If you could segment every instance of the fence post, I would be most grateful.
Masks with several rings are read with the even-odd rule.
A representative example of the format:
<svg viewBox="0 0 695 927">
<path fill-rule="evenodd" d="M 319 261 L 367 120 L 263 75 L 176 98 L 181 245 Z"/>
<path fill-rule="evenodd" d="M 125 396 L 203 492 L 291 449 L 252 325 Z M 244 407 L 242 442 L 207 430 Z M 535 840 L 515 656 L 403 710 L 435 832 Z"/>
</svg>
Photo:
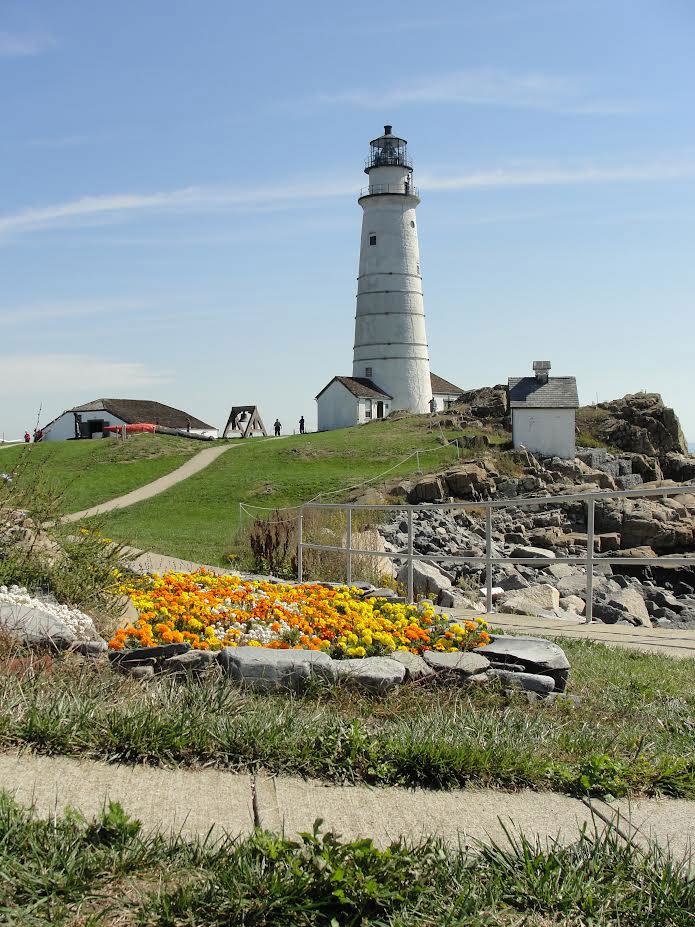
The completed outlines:
<svg viewBox="0 0 695 927">
<path fill-rule="evenodd" d="M 459 440 L 455 438 L 454 442 L 456 446 L 457 454 L 457 459 L 460 459 L 460 449 Z"/>
<path fill-rule="evenodd" d="M 416 456 L 417 470 L 418 474 L 421 474 L 422 472 L 420 467 L 420 463 L 419 450 L 416 450 Z"/>
<path fill-rule="evenodd" d="M 352 509 L 350 506 L 347 510 L 347 584 L 351 586 L 352 580 Z"/>
<path fill-rule="evenodd" d="M 586 566 L 587 574 L 585 623 L 590 624 L 593 620 L 593 572 L 594 550 L 594 531 L 595 499 L 590 497 L 587 504 L 587 547 Z"/>
<path fill-rule="evenodd" d="M 492 604 L 492 507 L 488 504 L 486 508 L 485 537 L 486 546 L 485 548 L 486 564 L 486 611 L 489 615 L 493 611 Z"/>
<path fill-rule="evenodd" d="M 297 522 L 297 578 L 300 583 L 303 581 L 303 507 L 300 507 L 298 511 Z"/>
<path fill-rule="evenodd" d="M 408 507 L 408 550 L 407 589 L 407 596 L 408 604 L 413 604 L 414 600 L 413 577 L 413 512 L 412 507 Z"/>
</svg>

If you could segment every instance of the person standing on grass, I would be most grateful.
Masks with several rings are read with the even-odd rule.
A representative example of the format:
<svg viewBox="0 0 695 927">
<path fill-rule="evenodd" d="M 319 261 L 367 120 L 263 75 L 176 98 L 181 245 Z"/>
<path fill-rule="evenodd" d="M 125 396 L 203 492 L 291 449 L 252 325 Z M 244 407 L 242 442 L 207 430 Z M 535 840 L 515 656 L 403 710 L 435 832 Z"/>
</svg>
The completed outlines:
<svg viewBox="0 0 695 927">
<path fill-rule="evenodd" d="M 28 430 L 26 430 L 24 436 L 24 442 L 28 444 L 31 440 L 31 436 Z"/>
<path fill-rule="evenodd" d="M 274 432 L 276 437 L 279 437 L 281 432 L 281 424 L 277 418 L 276 419 L 274 425 Z"/>
<path fill-rule="evenodd" d="M 299 422 L 300 435 L 303 435 L 305 432 L 305 421 L 303 416 L 301 416 Z"/>
</svg>

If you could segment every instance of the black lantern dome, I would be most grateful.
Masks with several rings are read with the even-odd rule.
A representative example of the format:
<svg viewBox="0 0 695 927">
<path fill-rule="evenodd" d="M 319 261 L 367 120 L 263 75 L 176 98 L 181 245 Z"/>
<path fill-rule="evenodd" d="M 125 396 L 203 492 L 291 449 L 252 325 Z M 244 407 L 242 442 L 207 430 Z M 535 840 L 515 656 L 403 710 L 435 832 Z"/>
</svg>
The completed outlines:
<svg viewBox="0 0 695 927">
<path fill-rule="evenodd" d="M 373 168 L 399 166 L 413 171 L 412 163 L 407 156 L 407 141 L 392 134 L 392 125 L 384 125 L 384 135 L 370 141 L 370 154 L 365 163 L 365 173 L 369 174 Z"/>
</svg>

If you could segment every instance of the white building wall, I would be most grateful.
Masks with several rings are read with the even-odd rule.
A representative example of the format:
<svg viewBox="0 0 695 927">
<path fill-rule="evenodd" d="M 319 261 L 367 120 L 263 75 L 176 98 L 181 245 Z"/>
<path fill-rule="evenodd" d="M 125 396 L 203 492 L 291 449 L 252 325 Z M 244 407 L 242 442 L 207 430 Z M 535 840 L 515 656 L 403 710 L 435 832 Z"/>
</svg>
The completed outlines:
<svg viewBox="0 0 695 927">
<path fill-rule="evenodd" d="M 522 445 L 529 451 L 545 456 L 555 456 L 567 459 L 574 459 L 576 452 L 575 425 L 575 409 L 512 409 L 512 426 L 514 447 L 518 448 Z"/>
<path fill-rule="evenodd" d="M 340 383 L 336 380 L 317 398 L 317 423 L 318 431 L 324 431 L 353 426 L 359 422 L 359 400 Z"/>
<path fill-rule="evenodd" d="M 44 428 L 42 440 L 47 440 L 54 441 L 71 439 L 75 437 L 75 416 L 73 412 L 65 412 L 52 423 Z M 122 420 L 115 417 L 104 410 L 78 413 L 82 416 L 82 422 L 93 420 L 103 420 L 105 424 L 114 425 L 120 425 L 124 424 Z"/>
<path fill-rule="evenodd" d="M 368 377 L 393 397 L 391 408 L 427 413 L 432 398 L 416 218 L 417 195 L 396 194 L 365 195 L 358 200 L 363 209 L 353 364 L 353 377 Z M 385 185 L 404 189 L 411 176 L 404 167 L 382 167 L 372 169 L 369 176 L 371 190 L 378 191 Z M 374 245 L 369 244 L 373 236 L 376 240 Z"/>
<path fill-rule="evenodd" d="M 455 402 L 459 397 L 461 393 L 441 394 L 435 393 L 433 396 L 435 403 L 435 411 L 445 411 L 449 406 L 449 404 Z"/>
</svg>

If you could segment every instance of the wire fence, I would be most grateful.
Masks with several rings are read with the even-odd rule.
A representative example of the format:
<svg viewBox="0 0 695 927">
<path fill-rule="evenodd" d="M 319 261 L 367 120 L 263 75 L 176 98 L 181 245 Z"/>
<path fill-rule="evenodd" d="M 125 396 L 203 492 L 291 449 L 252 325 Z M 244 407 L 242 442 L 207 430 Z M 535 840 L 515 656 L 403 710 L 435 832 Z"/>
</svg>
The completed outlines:
<svg viewBox="0 0 695 927">
<path fill-rule="evenodd" d="M 424 448 L 417 449 L 398 461 L 390 467 L 376 475 L 358 483 L 332 490 L 324 491 L 319 493 L 311 499 L 293 506 L 263 506 L 239 501 L 239 527 L 243 527 L 245 515 L 251 518 L 256 517 L 255 512 L 264 512 L 268 513 L 298 511 L 302 506 L 320 502 L 325 499 L 360 489 L 379 482 L 401 466 L 411 460 L 416 458 L 416 472 L 422 475 L 421 462 L 421 456 L 455 448 L 457 460 L 461 458 L 461 447 L 458 439 L 452 439 L 438 447 Z"/>
<path fill-rule="evenodd" d="M 303 557 L 306 550 L 338 552 L 346 557 L 348 585 L 352 580 L 352 560 L 355 555 L 384 558 L 407 562 L 407 598 L 409 603 L 414 602 L 414 586 L 413 567 L 414 561 L 454 564 L 472 563 L 481 565 L 485 572 L 486 594 L 486 612 L 493 613 L 493 567 L 507 564 L 531 566 L 541 568 L 554 564 L 576 564 L 586 567 L 586 603 L 585 624 L 593 621 L 593 590 L 594 568 L 599 564 L 628 566 L 633 565 L 656 567 L 663 566 L 695 566 L 695 557 L 669 554 L 655 557 L 625 557 L 597 556 L 594 548 L 595 534 L 595 502 L 610 499 L 624 499 L 685 494 L 693 494 L 693 485 L 681 485 L 627 490 L 609 490 L 596 493 L 518 497 L 510 499 L 475 502 L 430 503 L 418 505 L 397 504 L 389 506 L 380 506 L 356 503 L 307 503 L 297 508 L 297 575 L 299 582 L 303 581 Z M 492 535 L 492 511 L 514 506 L 538 508 L 542 506 L 582 502 L 586 508 L 586 556 L 556 556 L 550 550 L 547 557 L 505 557 L 494 554 Z M 414 550 L 414 512 L 468 508 L 485 510 L 485 554 L 480 556 L 453 556 L 449 554 L 421 554 Z M 407 548 L 399 551 L 387 551 L 352 547 L 352 517 L 354 512 L 369 509 L 405 513 L 407 521 Z M 311 543 L 304 540 L 303 527 L 305 513 L 316 510 L 344 510 L 347 515 L 347 529 L 344 543 L 339 545 Z"/>
</svg>

